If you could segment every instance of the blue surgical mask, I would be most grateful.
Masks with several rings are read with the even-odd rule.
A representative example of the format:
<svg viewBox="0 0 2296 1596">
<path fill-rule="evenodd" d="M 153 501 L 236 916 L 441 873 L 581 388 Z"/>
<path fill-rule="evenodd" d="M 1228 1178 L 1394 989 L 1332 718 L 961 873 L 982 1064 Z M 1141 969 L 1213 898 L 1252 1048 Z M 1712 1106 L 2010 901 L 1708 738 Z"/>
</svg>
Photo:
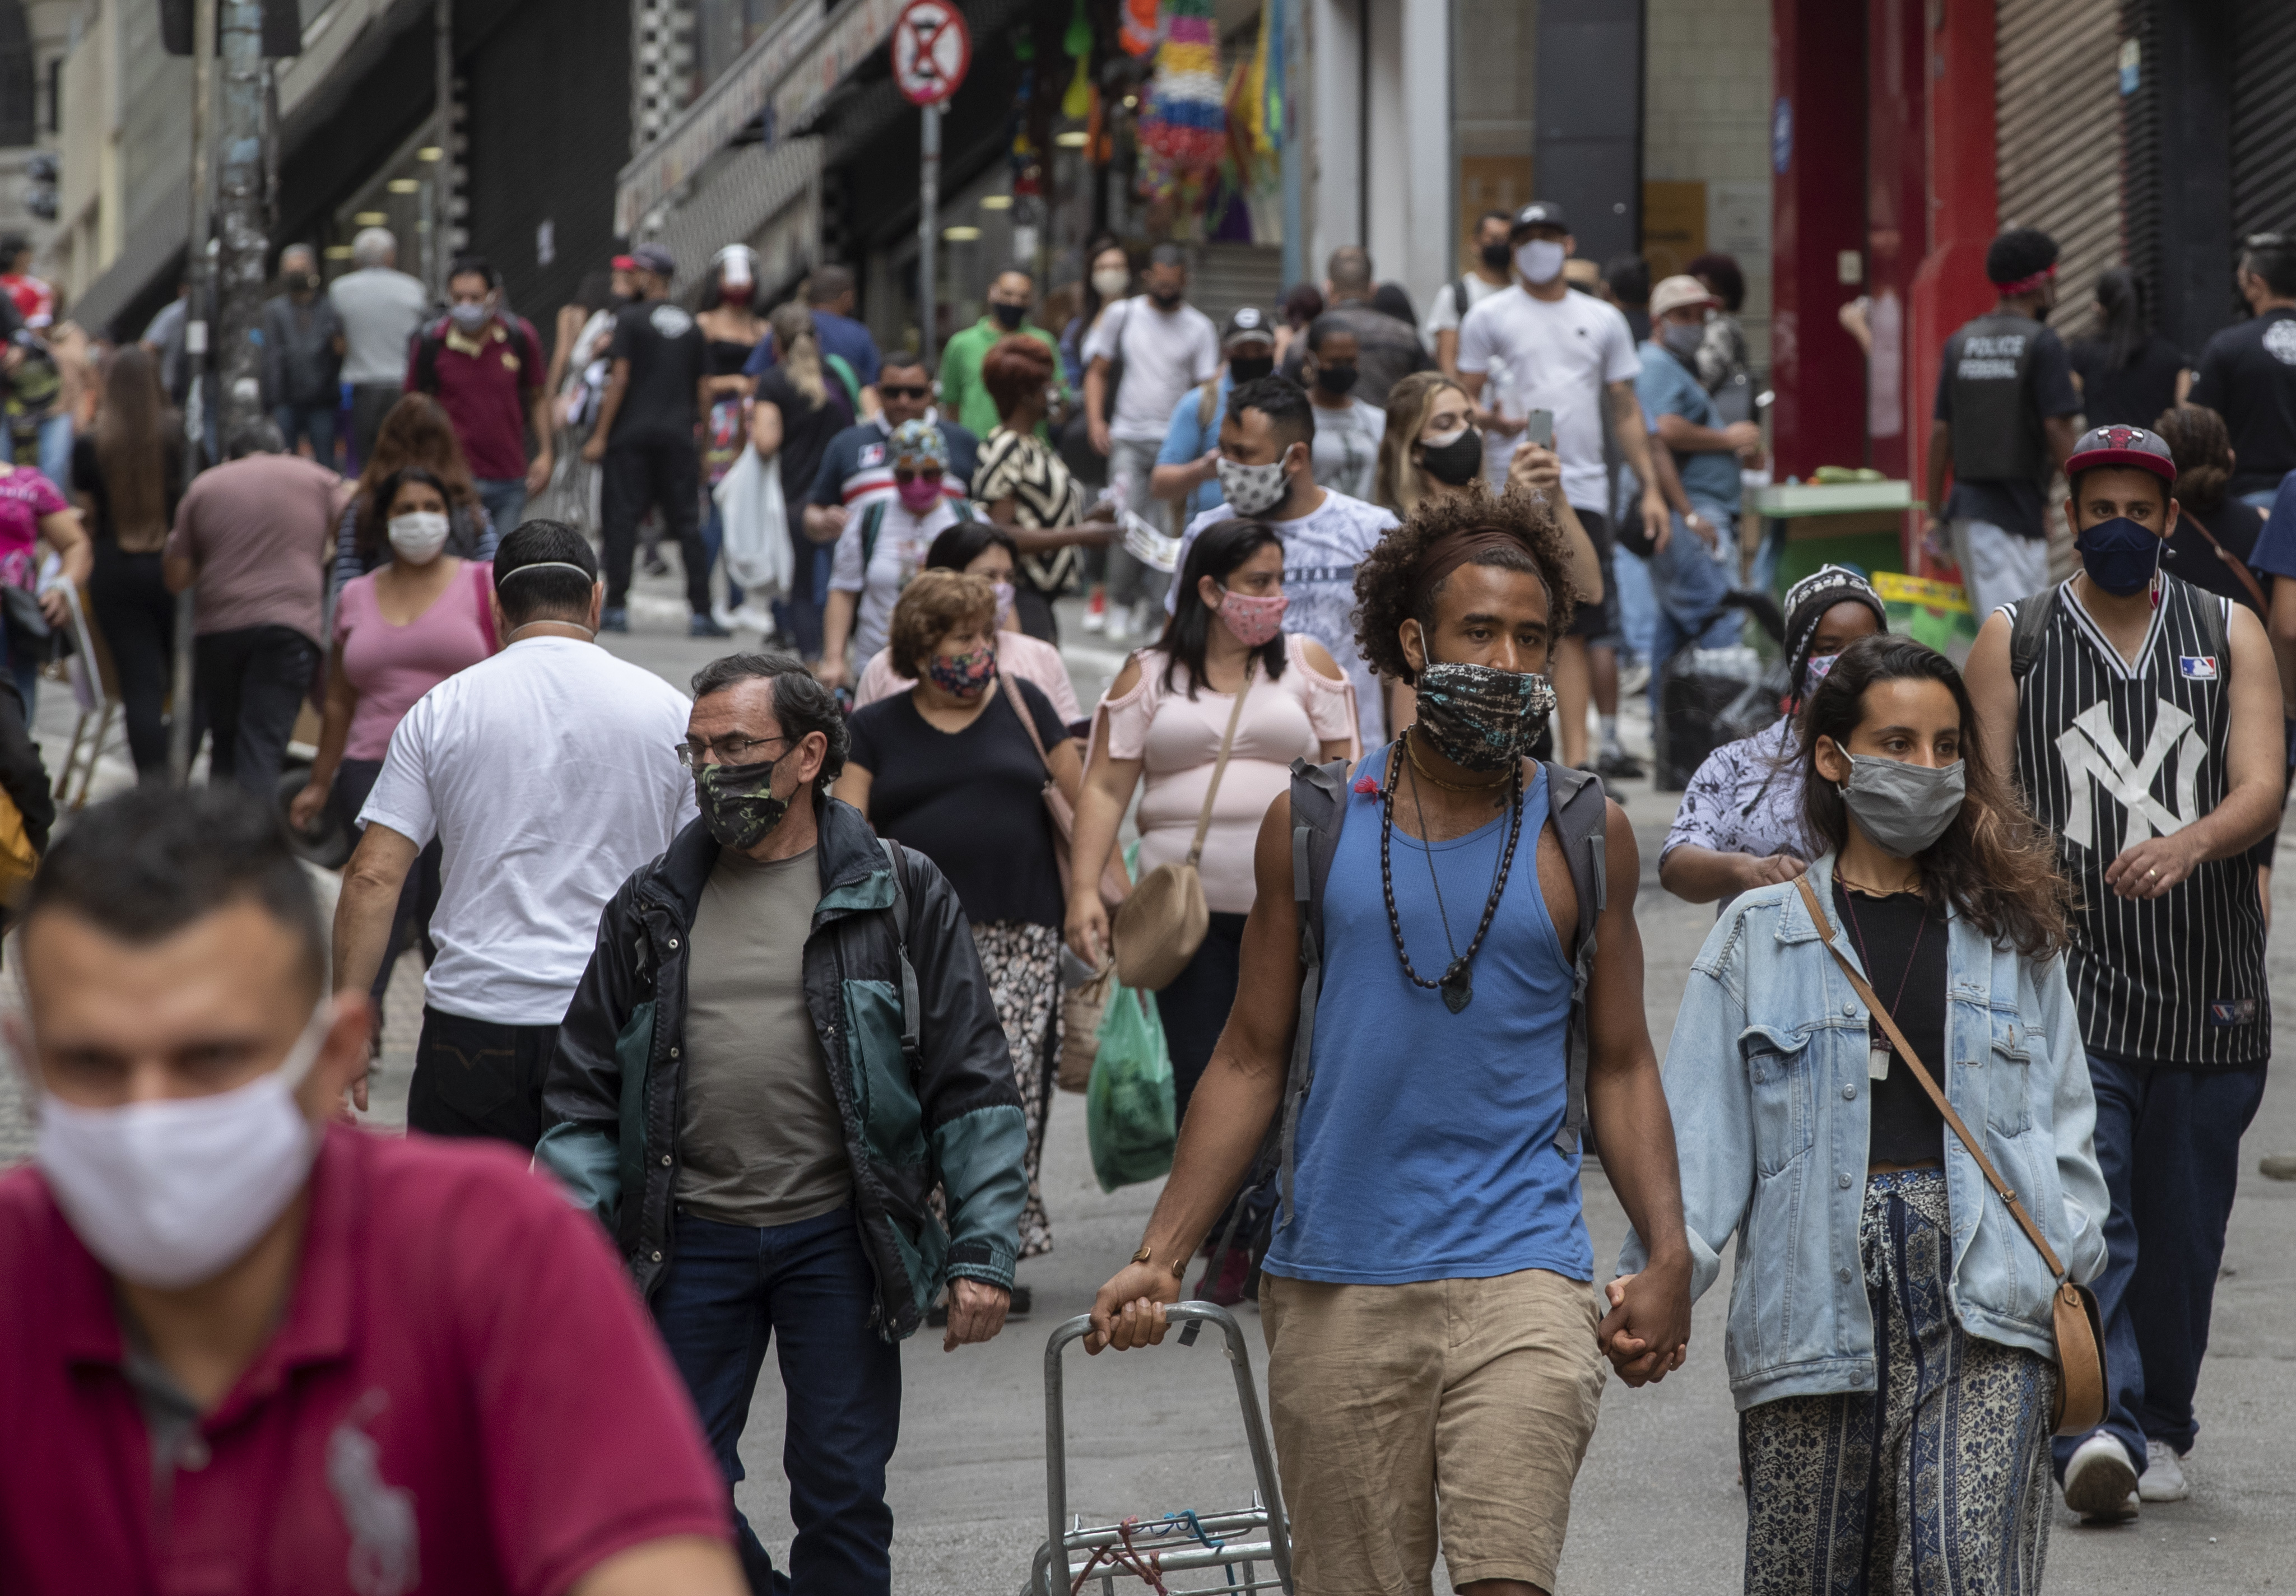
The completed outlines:
<svg viewBox="0 0 2296 1596">
<path fill-rule="evenodd" d="M 2165 540 L 2149 528 L 2127 517 L 2118 517 L 2088 526 L 2076 536 L 2076 547 L 2088 577 L 2107 593 L 2116 596 L 2128 597 L 2149 586 L 2158 571 Z"/>
<path fill-rule="evenodd" d="M 461 302 L 450 306 L 448 313 L 450 320 L 458 330 L 467 333 L 474 333 L 485 325 L 489 317 L 490 313 L 485 304 Z"/>
</svg>

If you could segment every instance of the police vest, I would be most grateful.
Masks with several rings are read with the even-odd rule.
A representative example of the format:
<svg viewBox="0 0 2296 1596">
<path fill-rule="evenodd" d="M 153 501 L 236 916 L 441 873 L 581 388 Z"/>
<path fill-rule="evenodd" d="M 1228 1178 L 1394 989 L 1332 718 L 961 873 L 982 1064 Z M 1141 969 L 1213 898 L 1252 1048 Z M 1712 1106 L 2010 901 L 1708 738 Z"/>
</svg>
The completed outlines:
<svg viewBox="0 0 2296 1596">
<path fill-rule="evenodd" d="M 1956 478 L 1972 480 L 2024 480 L 2046 487 L 2049 462 L 2041 421 L 2031 394 L 2031 366 L 2042 324 L 2030 317 L 1997 313 L 1972 320 L 1949 337 L 1945 352 L 1945 369 L 1950 389 L 1952 455 Z"/>
</svg>

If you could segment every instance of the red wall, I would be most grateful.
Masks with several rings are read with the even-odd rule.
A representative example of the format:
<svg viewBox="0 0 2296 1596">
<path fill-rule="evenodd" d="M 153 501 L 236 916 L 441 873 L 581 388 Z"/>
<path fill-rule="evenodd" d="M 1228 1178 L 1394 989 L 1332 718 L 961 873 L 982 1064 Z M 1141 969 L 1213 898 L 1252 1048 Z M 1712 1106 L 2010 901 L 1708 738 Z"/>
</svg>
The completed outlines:
<svg viewBox="0 0 2296 1596">
<path fill-rule="evenodd" d="M 1866 459 L 1864 369 L 1856 345 L 1838 324 L 1838 308 L 1862 291 L 1840 281 L 1840 253 L 1863 250 L 1866 120 L 1863 74 L 1856 69 L 1865 55 L 1865 20 L 1859 6 L 1843 0 L 1774 0 L 1773 19 L 1773 431 L 1776 475 L 1807 477 L 1820 464 L 1858 465 Z M 1777 135 L 1780 108 L 1790 108 L 1792 132 L 1783 151 Z"/>
<path fill-rule="evenodd" d="M 1926 13 L 1924 0 L 1869 0 L 1866 56 L 1867 101 L 1865 208 L 1867 296 L 1874 348 L 1866 364 L 1867 447 L 1865 462 L 1896 479 L 1906 476 L 1911 456 L 1911 439 L 1927 413 L 1909 392 L 1909 315 L 1915 276 L 1927 251 L 1929 233 Z"/>
</svg>

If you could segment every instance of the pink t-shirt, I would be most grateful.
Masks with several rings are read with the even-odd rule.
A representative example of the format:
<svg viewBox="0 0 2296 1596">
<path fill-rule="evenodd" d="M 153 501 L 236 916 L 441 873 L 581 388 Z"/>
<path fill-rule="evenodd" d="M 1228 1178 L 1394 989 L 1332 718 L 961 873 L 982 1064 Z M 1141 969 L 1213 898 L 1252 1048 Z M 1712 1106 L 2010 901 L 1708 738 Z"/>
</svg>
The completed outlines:
<svg viewBox="0 0 2296 1596">
<path fill-rule="evenodd" d="M 1018 631 L 1000 630 L 995 634 L 1000 671 L 1023 679 L 1043 692 L 1063 723 L 1072 724 L 1083 717 L 1064 661 L 1056 646 Z M 869 704 L 911 690 L 916 683 L 893 671 L 889 649 L 881 649 L 870 659 L 856 685 L 854 707 L 857 710 Z"/>
<path fill-rule="evenodd" d="M 448 676 L 487 658 L 494 651 L 480 606 L 492 592 L 490 563 L 468 561 L 429 608 L 406 625 L 395 625 L 379 612 L 373 571 L 345 584 L 337 601 L 333 637 L 341 645 L 345 676 L 359 695 L 343 755 L 348 758 L 380 761 L 387 756 L 392 733 L 412 705 Z"/>
<path fill-rule="evenodd" d="M 1318 674 L 1305 660 L 1303 635 L 1285 634 L 1286 669 L 1274 683 L 1256 672 L 1214 806 L 1199 868 L 1208 908 L 1216 913 L 1249 913 L 1256 895 L 1252 855 L 1260 825 L 1274 798 L 1287 790 L 1294 758 L 1319 759 L 1322 742 L 1345 739 L 1352 758 L 1360 750 L 1352 685 Z M 1135 654 L 1142 671 L 1140 682 L 1125 696 L 1103 700 L 1112 757 L 1144 760 L 1144 786 L 1136 817 L 1142 840 L 1138 874 L 1186 858 L 1234 698 L 1203 687 L 1191 700 L 1182 669 L 1171 692 L 1162 686 L 1168 655 L 1149 648 Z"/>
<path fill-rule="evenodd" d="M 0 580 L 20 586 L 33 586 L 35 572 L 33 555 L 41 518 L 70 507 L 47 478 L 31 467 L 0 467 Z"/>
</svg>

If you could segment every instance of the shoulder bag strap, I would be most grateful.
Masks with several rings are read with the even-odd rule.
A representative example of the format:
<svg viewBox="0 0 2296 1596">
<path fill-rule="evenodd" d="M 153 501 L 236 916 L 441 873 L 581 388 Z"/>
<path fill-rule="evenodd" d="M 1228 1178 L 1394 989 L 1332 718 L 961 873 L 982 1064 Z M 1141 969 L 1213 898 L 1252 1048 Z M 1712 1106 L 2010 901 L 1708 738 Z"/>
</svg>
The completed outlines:
<svg viewBox="0 0 2296 1596">
<path fill-rule="evenodd" d="M 1053 779 L 1047 752 L 1014 676 L 1000 670 L 999 674 L 1005 695 L 1045 766 L 1048 782 Z"/>
<path fill-rule="evenodd" d="M 1252 686 L 1258 659 L 1256 654 L 1248 658 L 1245 678 L 1236 695 L 1206 795 L 1201 809 L 1186 862 L 1192 870 L 1198 866 L 1212 815 L 1215 799 L 1228 760 L 1245 701 Z"/>
<path fill-rule="evenodd" d="M 2190 525 L 2204 537 L 2217 558 L 2231 569 L 2263 614 L 2269 615 L 2270 604 L 2264 590 L 2245 564 L 2227 551 L 2195 514 L 2188 514 L 2180 519 L 2179 526 Z"/>
<path fill-rule="evenodd" d="M 2056 1281 L 2067 1279 L 2066 1270 L 2014 1192 L 2005 1183 L 1914 1051 L 1865 978 L 1832 941 L 1833 927 L 1806 875 L 1795 879 L 1797 887 L 1814 921 L 1826 937 L 1826 947 L 1876 1021 L 1880 1023 L 1898 1054 L 1908 1063 L 1913 1076 L 1975 1161 L 1989 1185 L 2000 1195 Z"/>
</svg>

